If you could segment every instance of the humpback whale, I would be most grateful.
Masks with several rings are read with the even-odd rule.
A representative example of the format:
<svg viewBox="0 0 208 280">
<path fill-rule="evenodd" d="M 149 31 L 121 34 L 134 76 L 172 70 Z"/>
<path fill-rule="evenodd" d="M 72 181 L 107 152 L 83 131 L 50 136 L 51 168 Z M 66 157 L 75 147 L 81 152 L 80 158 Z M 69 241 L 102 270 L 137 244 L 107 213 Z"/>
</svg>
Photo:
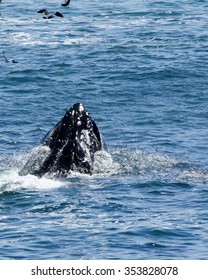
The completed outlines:
<svg viewBox="0 0 208 280">
<path fill-rule="evenodd" d="M 83 104 L 79 103 L 76 103 L 66 112 L 64 116 L 46 135 L 43 139 L 39 148 L 38 154 L 32 155 L 19 173 L 22 176 L 29 174 L 35 175 L 41 177 L 44 175 L 54 175 L 57 177 L 66 177 L 72 171 L 76 171 L 82 173 L 91 175 L 93 173 L 94 155 L 97 151 L 103 150 L 104 146 L 100 132 L 97 126 L 85 108 Z"/>
</svg>

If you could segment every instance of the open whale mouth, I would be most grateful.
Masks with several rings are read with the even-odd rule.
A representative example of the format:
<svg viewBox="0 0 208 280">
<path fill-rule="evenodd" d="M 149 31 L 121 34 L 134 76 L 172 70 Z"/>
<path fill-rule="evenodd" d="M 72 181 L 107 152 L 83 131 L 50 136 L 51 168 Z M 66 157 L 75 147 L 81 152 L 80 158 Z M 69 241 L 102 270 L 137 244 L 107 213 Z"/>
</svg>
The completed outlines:
<svg viewBox="0 0 208 280">
<path fill-rule="evenodd" d="M 45 155 L 40 159 L 39 155 L 35 160 L 34 157 L 29 160 L 20 172 L 20 175 L 25 175 L 29 173 L 40 177 L 47 173 L 55 173 L 59 176 L 64 177 L 71 171 L 77 171 L 81 173 L 90 174 L 93 172 L 94 156 L 95 152 L 101 150 L 103 147 L 100 133 L 98 127 L 92 119 L 90 115 L 82 104 L 78 103 L 72 106 L 66 113 L 62 119 L 53 127 L 43 139 L 41 143 L 41 147 L 49 147 L 46 157 Z"/>
<path fill-rule="evenodd" d="M 48 146 L 54 150 L 55 150 L 56 158 L 53 167 L 54 171 L 58 170 L 59 172 L 63 173 L 69 170 L 78 171 L 82 173 L 87 173 L 91 174 L 93 170 L 94 155 L 95 149 L 94 145 L 93 126 L 92 120 L 88 113 L 82 104 L 75 104 L 65 115 L 58 127 L 59 132 L 56 138 L 54 140 L 52 135 L 52 141 Z M 46 143 L 42 143 L 47 145 L 47 140 Z"/>
</svg>

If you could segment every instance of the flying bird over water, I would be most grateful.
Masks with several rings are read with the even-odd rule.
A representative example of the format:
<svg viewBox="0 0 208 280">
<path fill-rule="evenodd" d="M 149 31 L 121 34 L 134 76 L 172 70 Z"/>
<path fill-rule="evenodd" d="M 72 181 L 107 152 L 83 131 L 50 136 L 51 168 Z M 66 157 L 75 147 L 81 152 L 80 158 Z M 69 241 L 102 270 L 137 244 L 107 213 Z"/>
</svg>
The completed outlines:
<svg viewBox="0 0 208 280">
<path fill-rule="evenodd" d="M 65 7 L 69 5 L 71 0 L 65 0 L 65 3 L 61 5 Z"/>
<path fill-rule="evenodd" d="M 56 12 L 52 14 L 49 14 L 49 13 L 47 9 L 42 9 L 36 12 L 38 13 L 42 13 L 46 15 L 42 18 L 47 19 L 55 18 L 54 17 L 54 15 L 59 17 L 63 17 L 63 16 L 60 12 Z"/>
<path fill-rule="evenodd" d="M 6 64 L 7 63 L 11 62 L 12 63 L 18 63 L 16 60 L 12 59 L 8 59 L 6 56 L 4 51 L 2 51 L 3 56 L 5 59 Z"/>
</svg>

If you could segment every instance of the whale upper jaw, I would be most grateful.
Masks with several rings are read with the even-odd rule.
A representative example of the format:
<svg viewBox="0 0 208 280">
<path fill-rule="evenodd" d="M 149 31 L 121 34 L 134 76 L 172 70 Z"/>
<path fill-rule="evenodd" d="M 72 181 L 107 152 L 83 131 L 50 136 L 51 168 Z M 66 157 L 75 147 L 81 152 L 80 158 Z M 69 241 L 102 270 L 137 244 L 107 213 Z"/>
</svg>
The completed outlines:
<svg viewBox="0 0 208 280">
<path fill-rule="evenodd" d="M 96 124 L 92 119 L 90 115 L 81 103 L 76 103 L 68 110 L 64 116 L 49 132 L 42 140 L 41 147 L 46 147 L 48 150 L 41 160 L 32 158 L 29 160 L 20 172 L 20 175 L 32 174 L 40 177 L 46 174 L 55 174 L 59 177 L 65 177 L 72 171 L 76 171 L 82 173 L 89 174 L 93 174 L 94 155 L 96 151 L 103 149 L 103 146 L 100 132 Z"/>
</svg>

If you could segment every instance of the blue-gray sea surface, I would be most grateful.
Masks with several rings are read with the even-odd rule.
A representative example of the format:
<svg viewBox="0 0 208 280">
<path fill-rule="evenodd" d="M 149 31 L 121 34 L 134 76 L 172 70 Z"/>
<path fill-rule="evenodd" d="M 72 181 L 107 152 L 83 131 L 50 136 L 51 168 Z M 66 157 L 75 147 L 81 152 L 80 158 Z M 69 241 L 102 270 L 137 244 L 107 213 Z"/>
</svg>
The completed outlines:
<svg viewBox="0 0 208 280">
<path fill-rule="evenodd" d="M 208 253 L 208 125 L 208 1 L 185 0 L 163 1 L 144 0 L 114 1 L 72 0 L 68 8 L 60 6 L 65 1 L 21 1 L 3 0 L 0 4 L 0 223 L 0 259 L 208 259 Z M 94 175 L 90 176 L 74 173 L 64 179 L 40 178 L 30 175 L 19 177 L 18 173 L 30 154 L 51 127 L 59 121 L 69 107 L 77 102 L 82 102 L 98 125 L 108 147 L 108 151 L 96 154 Z M 47 7 L 50 12 L 60 11 L 65 16 L 46 20 L 37 10 Z M 14 59 L 19 63 L 5 62 L 3 51 L 8 59 Z"/>
</svg>

